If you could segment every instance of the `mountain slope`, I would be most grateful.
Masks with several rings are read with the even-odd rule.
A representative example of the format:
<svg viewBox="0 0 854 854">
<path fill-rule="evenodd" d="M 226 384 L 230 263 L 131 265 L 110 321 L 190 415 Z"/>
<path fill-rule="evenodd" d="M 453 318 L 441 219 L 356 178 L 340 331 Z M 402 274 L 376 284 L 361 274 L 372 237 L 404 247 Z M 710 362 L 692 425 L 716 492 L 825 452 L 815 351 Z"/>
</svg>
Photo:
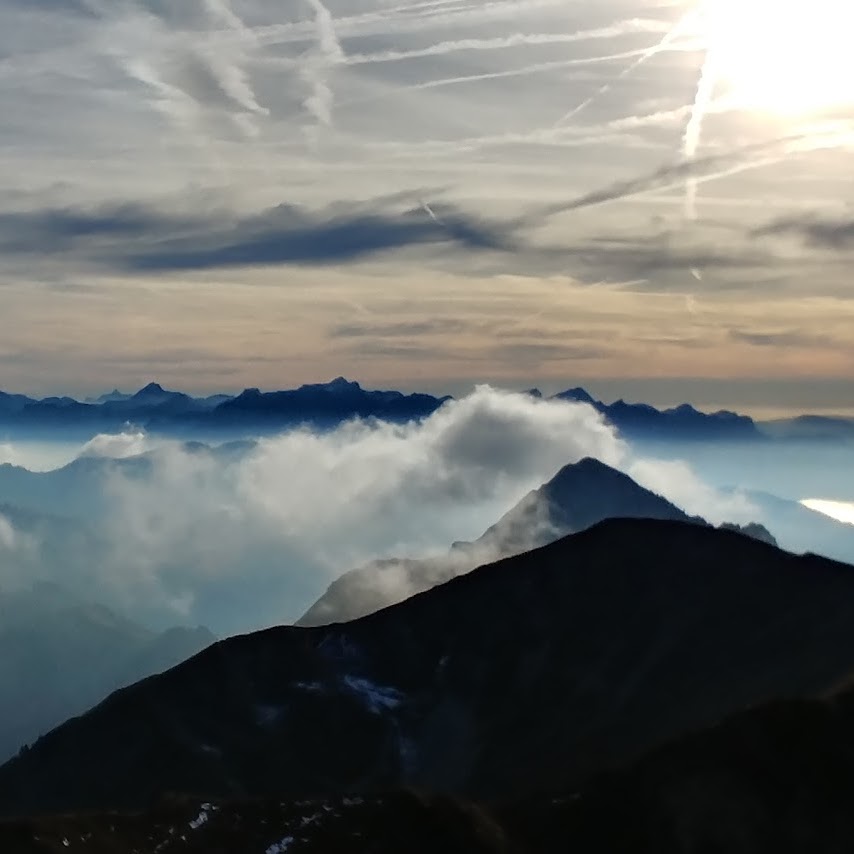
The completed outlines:
<svg viewBox="0 0 854 854">
<path fill-rule="evenodd" d="M 595 779 L 568 797 L 543 797 L 496 806 L 403 791 L 364 797 L 349 797 L 290 802 L 279 799 L 205 802 L 188 797 L 164 799 L 143 812 L 70 815 L 0 822 L 0 849 L 22 854 L 53 854 L 67 849 L 120 854 L 166 854 L 177 851 L 204 854 L 265 854 L 381 854 L 455 852 L 462 854 L 553 854 L 556 850 L 582 854 L 801 854 L 839 854 L 850 850 L 854 833 L 854 710 L 850 693 L 828 701 L 780 701 L 739 714 L 711 728 L 677 739 L 629 766 Z"/>
<path fill-rule="evenodd" d="M 320 598 L 295 624 L 304 626 L 321 625 L 354 619 L 400 601 L 484 564 L 546 544 L 568 534 L 580 531 L 608 518 L 650 518 L 680 521 L 697 521 L 663 498 L 643 488 L 626 475 L 595 459 L 586 458 L 560 470 L 550 481 L 527 495 L 474 543 L 456 543 L 448 555 L 425 559 L 396 559 L 380 560 L 346 573 L 334 582 Z"/>
<path fill-rule="evenodd" d="M 7 759 L 20 748 L 74 715 L 84 712 L 116 689 L 173 666 L 216 641 L 206 629 L 173 629 L 159 634 L 121 617 L 102 606 L 89 603 L 54 585 L 45 584 L 28 591 L 0 594 L 0 703 L 0 758 Z"/>
<path fill-rule="evenodd" d="M 60 727 L 0 770 L 0 809 L 7 814 L 109 806 L 138 806 L 165 791 L 195 792 L 209 796 L 303 796 L 387 789 L 402 784 L 481 797 L 517 797 L 540 791 L 569 791 L 594 772 L 620 764 L 680 733 L 712 724 L 733 711 L 780 696 L 811 696 L 825 693 L 854 671 L 854 574 L 851 567 L 812 557 L 797 557 L 737 533 L 683 523 L 647 520 L 611 520 L 545 547 L 481 569 L 351 624 L 313 629 L 286 627 L 223 641 L 172 670 L 117 693 L 89 713 Z"/>
</svg>

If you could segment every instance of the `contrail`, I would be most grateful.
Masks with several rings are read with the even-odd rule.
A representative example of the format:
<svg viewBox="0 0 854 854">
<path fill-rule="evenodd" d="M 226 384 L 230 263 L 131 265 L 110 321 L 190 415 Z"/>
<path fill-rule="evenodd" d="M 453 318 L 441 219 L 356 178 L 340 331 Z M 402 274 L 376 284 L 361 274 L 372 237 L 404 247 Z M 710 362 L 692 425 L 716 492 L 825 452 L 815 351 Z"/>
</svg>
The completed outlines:
<svg viewBox="0 0 854 854">
<path fill-rule="evenodd" d="M 685 160 L 695 159 L 699 146 L 704 120 L 713 98 L 718 79 L 717 57 L 713 49 L 708 49 L 700 74 L 697 90 L 690 117 L 683 136 L 682 153 Z M 686 184 L 685 214 L 687 219 L 694 220 L 697 216 L 696 206 L 698 185 L 696 180 L 689 177 Z"/>
<path fill-rule="evenodd" d="M 413 14 L 406 10 L 437 6 L 433 3 L 393 7 L 379 11 L 341 16 L 335 20 L 337 32 L 349 35 L 386 35 L 424 32 L 429 29 L 450 28 L 458 25 L 514 17 L 518 14 L 522 4 L 517 0 L 490 0 L 490 2 L 478 2 L 447 9 L 439 8 L 426 8 Z M 310 22 L 294 21 L 280 24 L 264 25 L 254 28 L 253 34 L 260 45 L 267 47 L 304 40 L 311 35 L 313 28 Z M 524 6 L 525 10 L 562 5 L 565 0 L 526 0 Z M 217 34 L 217 38 L 228 37 L 228 32 Z"/>
<path fill-rule="evenodd" d="M 561 60 L 556 60 L 538 63 L 518 68 L 445 78 L 436 79 L 401 87 L 392 92 L 407 92 L 417 90 L 424 90 L 493 79 L 507 78 L 540 73 L 564 68 L 590 66 L 626 59 L 634 58 L 644 51 L 632 50 L 619 53 L 592 57 L 583 57 Z M 672 50 L 681 49 L 672 45 L 667 49 Z"/>
<path fill-rule="evenodd" d="M 435 223 L 441 226 L 444 225 L 427 202 L 421 199 L 420 203 L 422 208 Z"/>
<path fill-rule="evenodd" d="M 789 155 L 854 145 L 854 133 L 837 129 L 799 133 L 754 143 L 720 154 L 666 165 L 656 171 L 628 181 L 619 182 L 572 200 L 544 207 L 515 221 L 518 227 L 534 225 L 551 216 L 684 185 L 687 181 L 702 183 L 779 162 Z"/>
<path fill-rule="evenodd" d="M 613 26 L 568 33 L 515 33 L 508 36 L 489 38 L 472 38 L 441 42 L 422 48 L 410 50 L 391 50 L 367 54 L 352 54 L 347 57 L 347 64 L 352 65 L 388 62 L 445 55 L 459 51 L 482 51 L 509 48 L 518 46 L 575 43 L 612 38 L 634 32 L 654 32 L 660 29 L 660 23 L 639 19 L 635 19 Z"/>
<path fill-rule="evenodd" d="M 331 126 L 332 118 L 333 94 L 328 81 L 329 72 L 336 65 L 344 62 L 346 56 L 336 33 L 333 16 L 321 0 L 307 0 L 315 13 L 314 22 L 317 41 L 317 50 L 308 57 L 300 72 L 303 79 L 309 86 L 309 93 L 302 104 L 320 126 Z"/>
<path fill-rule="evenodd" d="M 574 108 L 563 115 L 554 124 L 555 128 L 562 124 L 569 121 L 578 115 L 606 94 L 619 82 L 628 76 L 657 54 L 667 49 L 672 42 L 680 35 L 689 22 L 696 17 L 696 12 L 689 12 L 679 20 L 675 26 L 667 32 L 659 42 L 642 52 L 634 62 L 624 68 L 616 77 L 602 85 L 596 92 Z"/>
</svg>

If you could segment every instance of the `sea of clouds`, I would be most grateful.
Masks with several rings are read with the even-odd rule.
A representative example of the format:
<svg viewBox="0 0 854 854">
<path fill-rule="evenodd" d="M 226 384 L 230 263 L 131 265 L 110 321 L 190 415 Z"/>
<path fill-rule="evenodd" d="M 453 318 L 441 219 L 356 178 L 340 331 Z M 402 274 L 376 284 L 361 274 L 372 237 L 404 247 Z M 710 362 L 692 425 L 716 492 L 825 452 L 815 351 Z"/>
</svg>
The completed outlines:
<svg viewBox="0 0 854 854">
<path fill-rule="evenodd" d="M 95 438 L 77 451 L 77 461 L 60 473 L 72 484 L 61 513 L 63 523 L 16 524 L 14 513 L 0 507 L 0 588 L 54 580 L 151 624 L 203 623 L 222 635 L 295 620 L 339 574 L 377 557 L 417 557 L 445 552 L 453 541 L 474 539 L 530 491 L 552 477 L 563 466 L 590 455 L 620 469 L 689 512 L 714 523 L 751 521 L 755 510 L 743 496 L 710 489 L 685 463 L 640 456 L 587 404 L 541 399 L 482 386 L 466 397 L 452 401 L 421 422 L 406 424 L 354 421 L 328 431 L 297 429 L 234 447 L 204 448 L 135 432 Z M 88 484 L 76 491 L 77 472 Z M 92 498 L 93 464 L 98 501 Z"/>
</svg>

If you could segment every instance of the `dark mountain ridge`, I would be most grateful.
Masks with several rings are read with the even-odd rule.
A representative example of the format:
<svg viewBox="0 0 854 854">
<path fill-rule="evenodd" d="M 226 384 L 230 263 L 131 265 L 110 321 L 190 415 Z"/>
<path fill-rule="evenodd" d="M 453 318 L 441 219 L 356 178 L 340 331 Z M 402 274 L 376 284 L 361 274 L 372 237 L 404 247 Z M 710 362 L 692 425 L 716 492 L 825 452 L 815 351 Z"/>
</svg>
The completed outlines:
<svg viewBox="0 0 854 854">
<path fill-rule="evenodd" d="M 483 568 L 353 623 L 313 629 L 285 627 L 222 641 L 174 669 L 119 692 L 82 717 L 70 720 L 0 770 L 0 808 L 5 814 L 144 805 L 165 791 L 197 792 L 208 797 L 249 796 L 302 797 L 376 791 L 407 785 L 478 798 L 520 798 L 540 792 L 573 792 L 589 775 L 618 766 L 681 733 L 715 724 L 725 715 L 782 696 L 820 696 L 854 673 L 854 576 L 850 567 L 810 556 L 798 557 L 735 532 L 672 521 L 611 520 L 537 550 Z"/>
<path fill-rule="evenodd" d="M 478 566 L 527 551 L 588 528 L 609 518 L 644 518 L 709 524 L 700 517 L 692 517 L 662 497 L 639 485 L 627 475 L 593 458 L 585 458 L 563 468 L 549 481 L 527 495 L 475 542 L 455 542 L 448 554 L 424 559 L 396 558 L 378 560 L 346 573 L 334 581 L 320 598 L 295 624 L 303 626 L 321 625 L 355 619 L 447 581 Z M 776 544 L 770 533 L 755 524 L 744 532 Z"/>
<path fill-rule="evenodd" d="M 92 431 L 117 430 L 130 423 L 153 431 L 172 432 L 195 431 L 229 432 L 248 426 L 266 429 L 278 429 L 304 423 L 326 427 L 359 417 L 408 422 L 429 416 L 451 397 L 417 393 L 366 390 L 356 382 L 339 377 L 327 383 L 306 384 L 295 389 L 267 392 L 252 387 L 237 395 L 215 395 L 199 398 L 166 389 L 153 381 L 132 395 L 114 391 L 83 403 L 68 397 L 53 397 L 40 400 L 0 392 L 0 429 L 42 434 L 56 429 Z M 762 438 L 763 434 L 750 418 L 726 411 L 704 413 L 687 404 L 665 410 L 619 400 L 611 404 L 601 402 L 579 387 L 554 395 L 553 398 L 590 404 L 625 435 L 640 438 L 669 438 L 706 440 Z M 527 392 L 542 397 L 538 390 Z"/>
<path fill-rule="evenodd" d="M 255 851 L 272 854 L 398 854 L 402 851 L 431 854 L 438 850 L 466 854 L 551 854 L 557 850 L 583 854 L 817 854 L 841 854 L 850 850 L 854 832 L 854 696 L 848 692 L 823 700 L 781 700 L 736 715 L 708 729 L 678 738 L 627 766 L 592 779 L 579 791 L 503 804 L 485 804 L 405 790 L 374 795 L 312 800 L 228 800 L 212 802 L 186 797 L 164 798 L 142 812 L 87 814 L 0 821 L 0 849 L 22 854 L 55 854 L 68 848 L 103 854 L 167 854 L 172 851 L 233 854 Z"/>
</svg>

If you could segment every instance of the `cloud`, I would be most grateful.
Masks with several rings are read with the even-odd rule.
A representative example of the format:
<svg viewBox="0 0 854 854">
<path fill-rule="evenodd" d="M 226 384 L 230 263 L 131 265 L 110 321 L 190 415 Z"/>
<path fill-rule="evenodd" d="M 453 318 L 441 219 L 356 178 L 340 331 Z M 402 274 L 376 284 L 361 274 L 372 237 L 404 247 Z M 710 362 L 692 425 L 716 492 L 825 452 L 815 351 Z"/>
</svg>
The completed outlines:
<svg viewBox="0 0 854 854">
<path fill-rule="evenodd" d="M 215 211 L 209 214 L 177 215 L 141 205 L 106 205 L 90 209 L 71 208 L 0 213 L 0 249 L 8 255 L 22 254 L 36 256 L 76 253 L 79 260 L 109 268 L 130 271 L 198 270 L 246 266 L 341 263 L 412 246 L 446 244 L 468 251 L 512 249 L 513 235 L 499 223 L 471 216 L 450 206 L 441 206 L 441 221 L 431 217 L 417 204 L 405 207 L 398 197 L 359 203 L 339 203 L 322 210 L 310 210 L 294 205 L 283 204 L 244 216 Z"/>
<path fill-rule="evenodd" d="M 797 237 L 812 247 L 837 251 L 846 251 L 854 248 L 854 217 L 850 216 L 836 217 L 825 217 L 815 214 L 800 214 L 781 218 L 753 231 L 753 235 L 759 237 L 789 235 Z"/>
<path fill-rule="evenodd" d="M 333 328 L 329 333 L 331 338 L 389 338 L 412 337 L 463 332 L 470 328 L 470 324 L 462 320 L 451 318 L 444 318 L 439 320 L 426 320 L 380 323 L 353 323 L 341 324 Z"/>
<path fill-rule="evenodd" d="M 118 434 L 99 434 L 84 444 L 78 454 L 78 458 L 92 457 L 97 458 L 122 459 L 140 455 L 152 449 L 152 443 L 143 431 L 129 431 Z"/>
<path fill-rule="evenodd" d="M 699 515 L 712 524 L 718 525 L 728 522 L 743 524 L 758 520 L 759 512 L 747 497 L 739 493 L 723 493 L 707 485 L 696 475 L 688 464 L 682 461 L 652 458 L 630 460 L 624 467 L 627 474 L 643 486 L 667 498 L 690 515 Z"/>
<path fill-rule="evenodd" d="M 16 533 L 10 521 L 4 515 L 0 514 L 0 552 L 14 549 L 16 544 Z"/>
<path fill-rule="evenodd" d="M 579 210 L 656 191 L 680 186 L 689 180 L 702 183 L 781 161 L 794 154 L 850 143 L 850 134 L 842 133 L 836 128 L 826 131 L 818 130 L 792 134 L 748 144 L 717 154 L 680 160 L 676 162 L 667 164 L 652 172 L 626 181 L 617 182 L 569 201 L 544 207 L 540 212 L 540 217 Z"/>
<path fill-rule="evenodd" d="M 204 623 L 221 634 L 295 619 L 337 575 L 377 557 L 416 556 L 443 553 L 453 541 L 475 539 L 529 491 L 549 479 L 563 466 L 588 455 L 627 469 L 670 498 L 677 495 L 689 510 L 733 519 L 742 505 L 722 498 L 698 482 L 684 466 L 637 463 L 628 447 L 590 406 L 547 400 L 481 387 L 467 397 L 449 402 L 423 422 L 404 425 L 354 422 L 324 433 L 296 430 L 246 446 L 207 450 L 174 442 L 151 442 L 143 467 L 131 459 L 91 459 L 94 449 L 122 458 L 139 440 L 137 436 L 103 437 L 88 447 L 86 465 L 65 470 L 62 481 L 70 497 L 67 514 L 80 514 L 79 535 L 43 545 L 41 557 L 23 566 L 10 561 L 0 564 L 0 585 L 21 578 L 61 581 L 90 591 L 90 595 L 145 621 L 167 625 L 179 618 Z"/>
<path fill-rule="evenodd" d="M 332 123 L 332 110 L 334 98 L 329 79 L 335 66 L 345 62 L 345 54 L 335 30 L 333 16 L 320 0 L 307 0 L 313 12 L 316 31 L 316 48 L 305 57 L 301 69 L 301 76 L 309 88 L 309 92 L 303 103 L 305 108 L 320 126 L 329 127 Z"/>
<path fill-rule="evenodd" d="M 834 343 L 828 336 L 821 336 L 800 332 L 796 330 L 765 331 L 747 330 L 730 330 L 729 335 L 731 340 L 759 347 L 822 347 Z"/>
<path fill-rule="evenodd" d="M 258 134 L 257 118 L 269 116 L 269 110 L 259 103 L 246 67 L 255 45 L 252 34 L 226 0 L 211 0 L 190 4 L 167 4 L 149 0 L 127 0 L 123 2 L 90 4 L 98 11 L 101 23 L 96 43 L 104 54 L 112 57 L 130 77 L 147 87 L 153 97 L 152 104 L 184 130 L 196 133 L 201 142 L 213 131 L 209 119 L 225 118 L 244 134 L 251 136 Z M 203 33 L 224 30 L 232 36 L 215 50 L 205 48 Z"/>
<path fill-rule="evenodd" d="M 653 33 L 666 31 L 666 25 L 661 22 L 642 19 L 632 19 L 607 27 L 579 31 L 572 33 L 516 33 L 506 36 L 490 38 L 473 38 L 444 41 L 421 48 L 406 50 L 391 50 L 362 54 L 350 54 L 346 59 L 347 65 L 372 64 L 386 62 L 396 62 L 429 57 L 438 57 L 461 51 L 490 51 L 525 46 L 560 44 L 570 44 L 601 39 L 609 39 L 631 33 Z"/>
</svg>

